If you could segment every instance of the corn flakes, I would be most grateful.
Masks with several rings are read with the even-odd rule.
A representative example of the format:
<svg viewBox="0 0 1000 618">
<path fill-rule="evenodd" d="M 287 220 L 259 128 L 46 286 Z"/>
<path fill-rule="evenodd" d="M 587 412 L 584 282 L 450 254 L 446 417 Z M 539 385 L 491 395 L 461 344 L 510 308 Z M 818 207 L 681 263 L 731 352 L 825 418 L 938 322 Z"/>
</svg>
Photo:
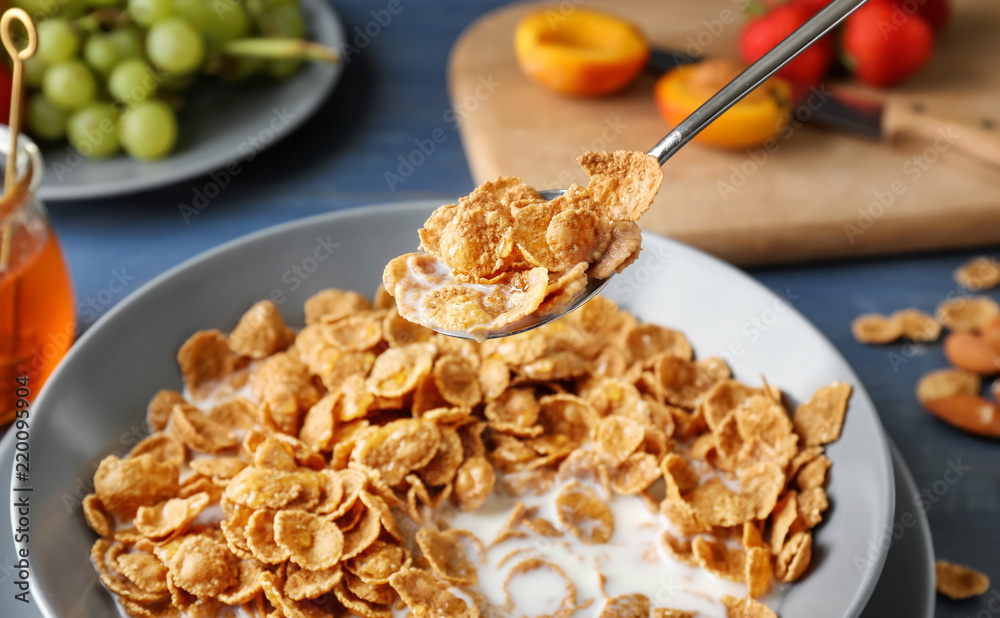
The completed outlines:
<svg viewBox="0 0 1000 618">
<path fill-rule="evenodd" d="M 156 461 L 152 455 L 147 454 L 122 460 L 112 454 L 101 461 L 94 477 L 95 492 L 107 512 L 131 519 L 139 507 L 154 505 L 175 495 L 179 489 L 179 470 L 177 464 Z"/>
<path fill-rule="evenodd" d="M 812 534 L 806 530 L 805 532 L 797 532 L 789 537 L 775 561 L 774 574 L 777 579 L 783 582 L 789 582 L 794 581 L 800 577 L 808 567 L 811 557 Z"/>
<path fill-rule="evenodd" d="M 637 224 L 627 221 L 615 221 L 611 224 L 610 237 L 606 250 L 600 258 L 593 262 L 588 274 L 595 279 L 606 279 L 614 273 L 619 273 L 636 260 L 641 249 L 641 231 Z"/>
<path fill-rule="evenodd" d="M 980 375 L 960 369 L 949 368 L 936 371 L 922 377 L 917 386 L 917 399 L 922 402 L 927 402 L 937 399 L 959 395 L 979 396 L 981 388 L 981 380 Z"/>
<path fill-rule="evenodd" d="M 809 401 L 797 407 L 793 418 L 793 422 L 796 433 L 800 436 L 805 446 L 821 445 L 837 440 L 840 435 L 847 407 L 847 403 L 852 390 L 850 385 L 840 382 L 834 382 L 817 390 Z"/>
<path fill-rule="evenodd" d="M 938 306 L 936 316 L 938 321 L 946 327 L 957 332 L 972 332 L 981 330 L 1000 315 L 1000 306 L 989 297 L 979 296 L 980 297 L 957 298 L 944 301 Z"/>
<path fill-rule="evenodd" d="M 193 535 L 185 538 L 180 544 L 173 555 L 166 564 L 173 582 L 179 588 L 193 595 L 204 597 L 212 597 L 224 592 L 239 580 L 239 559 L 231 553 L 225 543 L 211 536 Z"/>
<path fill-rule="evenodd" d="M 356 292 L 336 289 L 328 289 L 322 291 L 306 300 L 304 307 L 306 325 L 316 324 L 324 320 L 328 322 L 334 322 L 339 319 L 360 312 L 372 309 L 372 303 L 364 296 Z"/>
<path fill-rule="evenodd" d="M 306 327 L 294 335 L 268 302 L 251 307 L 227 341 L 226 372 L 181 392 L 162 391 L 150 402 L 148 417 L 156 433 L 140 442 L 124 459 L 106 457 L 95 476 L 95 493 L 83 499 L 84 517 L 100 538 L 92 551 L 100 578 L 129 616 L 222 615 L 241 606 L 249 614 L 301 618 L 343 613 L 388 618 L 406 605 L 414 615 L 474 615 L 507 611 L 475 590 L 479 578 L 472 546 L 486 561 L 486 549 L 474 534 L 450 528 L 440 511 L 481 509 L 494 491 L 520 496 L 554 494 L 555 519 L 521 503 L 492 542 L 608 543 L 615 533 L 615 518 L 607 502 L 615 495 L 635 495 L 669 520 L 685 541 L 665 533 L 662 543 L 676 559 L 746 585 L 749 599 L 726 601 L 729 615 L 774 615 L 751 599 L 767 593 L 773 581 L 792 582 L 806 573 L 812 554 L 812 531 L 830 506 L 824 487 L 831 464 L 822 447 L 839 436 L 850 388 L 834 382 L 789 415 L 778 389 L 739 384 L 721 358 L 695 358 L 690 344 L 681 332 L 640 322 L 600 297 L 560 321 L 517 337 L 477 344 L 436 334 L 402 319 L 386 294 L 374 305 L 359 295 L 328 289 L 309 300 Z M 595 254 L 612 251 L 614 226 L 585 188 L 548 203 L 514 178 L 480 188 L 470 207 L 507 208 L 515 223 L 512 247 L 495 285 L 513 285 L 503 294 L 484 293 L 475 302 L 490 317 L 524 310 L 504 303 L 530 296 L 554 307 L 587 282 Z M 557 615 L 566 616 L 595 602 L 591 597 L 578 607 L 574 585 L 554 566 L 522 547 L 505 554 L 511 578 L 551 569 L 568 583 Z M 649 608 L 649 599 L 638 592 L 608 599 L 601 615 L 686 616 L 684 611 Z M 928 377 L 918 389 L 923 399 L 979 389 L 978 378 L 955 372 Z M 185 363 L 201 368 L 197 354 L 216 355 L 220 334 L 208 333 L 189 341 Z M 427 281 L 443 276 L 425 255 L 414 261 Z M 440 252 L 451 246 L 434 237 L 434 216 L 422 236 Z M 565 271 L 529 266 L 533 250 Z M 454 212 L 438 221 L 445 227 L 460 217 Z M 205 510 L 215 503 L 222 509 L 222 519 Z M 589 232 L 573 228 L 582 222 L 595 225 Z M 246 380 L 249 396 L 235 395 Z"/>
<path fill-rule="evenodd" d="M 185 462 L 187 453 L 185 445 L 169 433 L 157 432 L 145 438 L 133 447 L 127 457 L 132 458 L 145 454 L 149 454 L 157 461 L 163 463 L 173 463 L 181 467 Z"/>
<path fill-rule="evenodd" d="M 173 406 L 179 403 L 186 403 L 184 398 L 180 393 L 168 389 L 164 389 L 157 392 L 148 405 L 147 414 L 147 419 L 150 426 L 153 430 L 158 432 L 166 429 Z"/>
<path fill-rule="evenodd" d="M 694 537 L 691 545 L 694 558 L 699 565 L 719 577 L 742 583 L 746 578 L 746 564 L 747 556 L 745 551 L 741 548 L 731 548 L 723 541 L 710 540 L 702 536 Z"/>
<path fill-rule="evenodd" d="M 454 616 L 458 618 L 469 618 L 480 615 L 478 610 L 449 592 L 447 584 L 425 570 L 413 568 L 404 568 L 392 575 L 389 583 L 396 590 L 400 597 L 415 615 L 438 616 Z"/>
<path fill-rule="evenodd" d="M 877 314 L 867 314 L 858 317 L 853 321 L 851 326 L 854 337 L 858 342 L 865 343 L 883 344 L 890 343 L 900 338 L 903 334 L 902 324 L 899 320 Z"/>
<path fill-rule="evenodd" d="M 941 560 L 935 561 L 936 588 L 939 593 L 952 599 L 965 599 L 984 594 L 990 589 L 989 577 L 975 569 Z"/>
<path fill-rule="evenodd" d="M 621 151 L 614 152 L 592 152 L 581 155 L 577 160 L 590 177 L 589 191 L 599 203 L 604 204 L 610 212 L 612 219 L 618 221 L 636 221 L 648 210 L 659 189 L 663 176 L 659 162 L 653 157 L 645 153 Z"/>
<path fill-rule="evenodd" d="M 472 511 L 480 507 L 492 492 L 495 483 L 496 477 L 493 467 L 485 457 L 479 456 L 473 456 L 466 459 L 457 471 L 454 483 L 453 499 L 463 511 Z"/>
<path fill-rule="evenodd" d="M 986 257 L 979 257 L 968 262 L 955 271 L 954 276 L 955 281 L 965 288 L 978 291 L 995 287 L 1000 284 L 1000 264 L 994 258 Z"/>
<path fill-rule="evenodd" d="M 649 598 L 642 594 L 638 593 L 621 595 L 608 599 L 601 611 L 599 618 L 646 618 L 650 617 L 651 605 Z"/>
<path fill-rule="evenodd" d="M 593 489 L 574 480 L 562 489 L 556 498 L 557 517 L 561 525 L 584 543 L 598 544 L 608 542 L 614 531 L 614 518 L 610 509 Z"/>
<path fill-rule="evenodd" d="M 317 515 L 302 510 L 284 509 L 275 514 L 273 529 L 275 540 L 278 546 L 284 549 L 291 561 L 305 569 L 316 571 L 331 568 L 339 562 L 344 545 L 344 538 L 340 529 L 333 523 Z"/>
<path fill-rule="evenodd" d="M 738 599 L 728 595 L 724 595 L 721 599 L 727 611 L 727 618 L 777 618 L 776 614 L 766 606 L 751 598 L 746 598 Z"/>
<path fill-rule="evenodd" d="M 472 586 L 478 581 L 476 568 L 469 560 L 461 543 L 459 534 L 454 530 L 438 532 L 428 528 L 424 528 L 418 531 L 415 538 L 417 543 L 436 575 L 443 580 L 453 585 L 462 586 Z"/>
<path fill-rule="evenodd" d="M 178 352 L 177 359 L 185 383 L 191 391 L 196 392 L 204 385 L 224 378 L 234 370 L 235 360 L 231 352 L 226 338 L 220 331 L 214 330 L 196 332 L 182 345 Z"/>
<path fill-rule="evenodd" d="M 903 337 L 916 342 L 931 342 L 937 340 L 941 332 L 941 324 L 931 316 L 917 309 L 904 309 L 893 313 L 892 318 L 899 322 Z"/>
<path fill-rule="evenodd" d="M 650 618 L 695 618 L 695 614 L 687 611 L 664 608 L 653 608 L 650 614 Z"/>
<path fill-rule="evenodd" d="M 748 596 L 756 598 L 766 594 L 770 587 L 771 577 L 771 554 L 766 547 L 759 546 L 747 547 L 746 554 L 746 562 L 745 577 L 748 587 Z"/>
<path fill-rule="evenodd" d="M 429 373 L 432 369 L 435 351 L 433 345 L 428 343 L 415 343 L 404 346 L 390 349 L 378 356 L 366 381 L 367 388 L 374 394 L 389 397 L 404 395 L 414 390 L 419 380 Z"/>
<path fill-rule="evenodd" d="M 228 345 L 234 354 L 255 359 L 264 358 L 284 349 L 291 343 L 292 339 L 282 317 L 275 304 L 269 300 L 263 300 L 251 307 L 241 318 L 238 324 L 228 336 Z"/>
<path fill-rule="evenodd" d="M 155 541 L 164 541 L 184 533 L 188 527 L 209 503 L 209 495 L 205 493 L 198 493 L 188 498 L 172 498 L 154 506 L 142 506 L 138 508 L 134 522 L 135 528 L 143 535 Z"/>
</svg>

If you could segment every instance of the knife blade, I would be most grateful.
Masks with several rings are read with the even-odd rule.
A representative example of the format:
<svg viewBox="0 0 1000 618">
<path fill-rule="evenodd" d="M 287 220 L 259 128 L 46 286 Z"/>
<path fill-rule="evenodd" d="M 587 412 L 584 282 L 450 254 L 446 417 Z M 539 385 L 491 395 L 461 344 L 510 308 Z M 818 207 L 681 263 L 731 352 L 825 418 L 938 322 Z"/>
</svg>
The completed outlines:
<svg viewBox="0 0 1000 618">
<path fill-rule="evenodd" d="M 976 124 L 954 119 L 945 119 L 928 112 L 925 106 L 913 100 L 889 99 L 883 102 L 857 97 L 836 88 L 829 89 L 825 86 L 805 86 L 793 83 L 793 109 L 803 107 L 804 121 L 830 129 L 846 132 L 872 140 L 889 142 L 903 138 L 916 139 L 933 143 L 938 150 L 953 149 L 989 165 L 1000 167 L 1000 120 L 993 118 L 983 118 Z M 661 74 L 678 67 L 703 61 L 706 57 L 677 50 L 659 48 L 653 49 L 646 64 L 646 70 L 655 74 Z"/>
</svg>

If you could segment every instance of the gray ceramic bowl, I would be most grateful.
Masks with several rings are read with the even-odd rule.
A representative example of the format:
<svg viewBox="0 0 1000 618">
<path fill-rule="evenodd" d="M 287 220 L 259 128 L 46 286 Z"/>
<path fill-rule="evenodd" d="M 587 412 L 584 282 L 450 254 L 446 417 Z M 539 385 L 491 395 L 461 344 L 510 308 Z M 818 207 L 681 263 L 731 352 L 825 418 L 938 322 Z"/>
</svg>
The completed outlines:
<svg viewBox="0 0 1000 618">
<path fill-rule="evenodd" d="M 95 464 L 108 453 L 125 451 L 141 437 L 146 404 L 157 389 L 182 385 L 174 357 L 178 348 L 193 331 L 208 328 L 231 329 L 244 310 L 263 297 L 276 300 L 291 325 L 302 325 L 302 304 L 313 293 L 330 286 L 373 293 L 387 260 L 417 245 L 416 231 L 437 204 L 424 202 L 330 213 L 268 229 L 222 246 L 169 271 L 130 296 L 90 329 L 61 364 L 34 406 L 31 431 L 33 507 L 30 549 L 34 596 L 46 617 L 79 618 L 115 615 L 111 598 L 101 587 L 88 560 L 93 536 L 83 520 L 79 500 L 88 492 Z M 838 618 L 859 616 L 873 590 L 887 553 L 874 549 L 891 527 L 894 499 L 893 472 L 885 437 L 872 404 L 856 376 L 827 340 L 781 298 L 724 263 L 673 241 L 647 234 L 641 259 L 610 284 L 607 294 L 642 319 L 683 329 L 700 356 L 728 353 L 736 376 L 755 384 L 762 373 L 797 403 L 831 380 L 843 380 L 855 386 L 842 436 L 827 452 L 834 463 L 828 489 L 832 506 L 814 540 L 814 565 L 805 579 L 781 592 L 773 606 L 783 617 Z"/>
</svg>

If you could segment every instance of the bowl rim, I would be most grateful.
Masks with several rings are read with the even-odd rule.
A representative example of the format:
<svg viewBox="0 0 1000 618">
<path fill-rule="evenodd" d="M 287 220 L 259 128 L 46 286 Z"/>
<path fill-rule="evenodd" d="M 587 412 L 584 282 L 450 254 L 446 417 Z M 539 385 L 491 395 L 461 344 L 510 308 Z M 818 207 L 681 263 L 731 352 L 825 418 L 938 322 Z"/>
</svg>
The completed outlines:
<svg viewBox="0 0 1000 618">
<path fill-rule="evenodd" d="M 417 200 L 357 206 L 309 216 L 266 227 L 223 243 L 187 259 L 143 284 L 97 320 L 80 338 L 50 376 L 32 406 L 32 410 L 39 409 L 44 413 L 51 384 L 56 383 L 71 364 L 72 359 L 108 324 L 114 322 L 119 314 L 130 310 L 130 305 L 140 302 L 145 296 L 156 292 L 157 288 L 203 262 L 266 238 L 299 228 L 313 228 L 321 224 L 334 224 L 340 220 L 377 215 L 388 216 L 412 212 L 417 209 L 432 209 L 441 204 L 440 200 Z M 881 453 L 872 463 L 878 466 L 870 472 L 881 477 L 886 490 L 880 512 L 876 514 L 877 531 L 892 527 L 896 491 L 891 453 L 888 439 L 876 409 L 863 383 L 845 358 L 822 332 L 793 306 L 789 304 L 790 313 L 798 317 L 804 326 L 828 347 L 831 357 L 842 364 L 853 389 L 852 401 L 863 400 L 871 412 Z M 668 244 L 671 249 L 719 269 L 729 277 L 739 278 L 770 297 L 776 296 L 773 291 L 738 268 L 716 257 L 673 239 L 643 230 L 644 240 L 651 238 Z M 880 550 L 864 572 L 851 602 L 846 609 L 845 618 L 855 618 L 860 615 L 874 590 L 889 552 Z M 48 618 L 60 618 L 45 595 L 36 593 L 35 598 L 41 613 Z M 36 569 L 37 561 L 32 561 L 29 568 L 36 592 L 40 592 Z M 14 500 L 10 504 L 12 528 L 16 519 Z M 11 495 L 16 491 L 12 482 Z M 15 544 L 19 550 L 24 544 Z"/>
</svg>

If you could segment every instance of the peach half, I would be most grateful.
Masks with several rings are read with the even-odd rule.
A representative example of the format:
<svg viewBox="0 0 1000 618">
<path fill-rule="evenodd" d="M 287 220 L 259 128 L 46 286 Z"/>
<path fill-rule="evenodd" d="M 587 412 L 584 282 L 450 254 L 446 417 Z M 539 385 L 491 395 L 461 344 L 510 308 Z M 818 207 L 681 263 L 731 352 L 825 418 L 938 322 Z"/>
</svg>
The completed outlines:
<svg viewBox="0 0 1000 618">
<path fill-rule="evenodd" d="M 650 53 L 650 46 L 642 33 L 635 25 L 610 14 L 576 7 L 564 14 L 556 9 L 536 11 L 524 17 L 518 24 L 515 34 L 515 49 L 519 64 L 524 73 L 536 82 L 562 94 L 587 97 L 606 95 L 619 91 L 629 84 L 642 69 Z"/>
<path fill-rule="evenodd" d="M 760 145 L 779 134 L 787 121 L 791 109 L 792 89 L 788 82 L 778 77 L 772 77 L 720 116 L 696 136 L 693 141 L 715 146 L 743 149 Z M 741 65 L 725 60 L 717 59 L 675 68 L 659 79 L 655 87 L 655 99 L 659 112 L 671 127 L 676 126 L 742 71 Z"/>
</svg>

